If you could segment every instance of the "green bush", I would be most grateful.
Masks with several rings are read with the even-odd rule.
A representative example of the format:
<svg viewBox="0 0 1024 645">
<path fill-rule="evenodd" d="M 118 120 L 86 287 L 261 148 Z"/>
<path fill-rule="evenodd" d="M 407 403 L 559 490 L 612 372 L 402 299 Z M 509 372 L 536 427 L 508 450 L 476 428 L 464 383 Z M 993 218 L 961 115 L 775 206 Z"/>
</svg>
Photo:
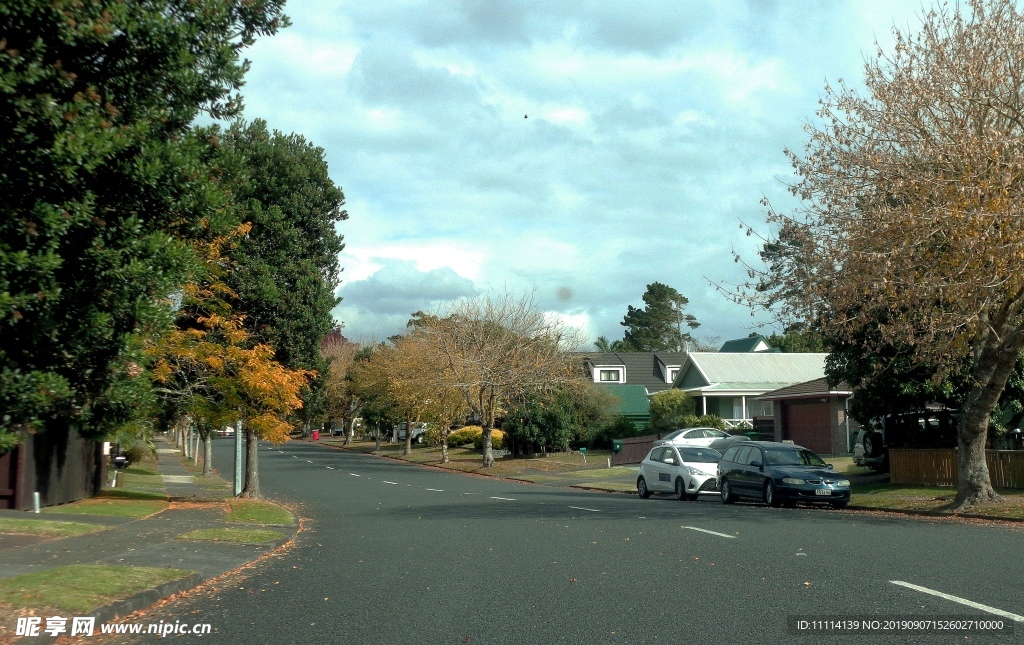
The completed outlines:
<svg viewBox="0 0 1024 645">
<path fill-rule="evenodd" d="M 588 443 L 591 449 L 610 449 L 612 440 L 640 436 L 650 431 L 646 426 L 638 426 L 624 416 L 620 416 L 615 419 L 609 424 L 599 428 L 590 435 Z"/>
<path fill-rule="evenodd" d="M 711 414 L 701 415 L 702 416 L 691 415 L 683 418 L 681 428 L 702 427 L 706 427 L 715 428 L 723 431 L 726 429 L 724 420 L 716 415 Z"/>
<path fill-rule="evenodd" d="M 448 441 L 448 446 L 460 446 L 473 443 L 475 438 L 482 435 L 482 428 L 479 426 L 467 426 L 449 434 Z"/>
<path fill-rule="evenodd" d="M 492 448 L 496 450 L 500 450 L 504 449 L 504 433 L 499 430 L 491 430 L 491 436 Z M 481 428 L 472 441 L 475 449 L 482 450 L 483 444 L 482 429 Z"/>
</svg>

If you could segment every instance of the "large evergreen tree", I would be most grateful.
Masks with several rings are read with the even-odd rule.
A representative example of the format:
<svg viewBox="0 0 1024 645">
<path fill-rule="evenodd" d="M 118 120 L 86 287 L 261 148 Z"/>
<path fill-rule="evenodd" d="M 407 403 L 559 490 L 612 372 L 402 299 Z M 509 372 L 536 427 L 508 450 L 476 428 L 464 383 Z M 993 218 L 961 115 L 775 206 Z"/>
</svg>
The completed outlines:
<svg viewBox="0 0 1024 645">
<path fill-rule="evenodd" d="M 218 220 L 217 196 L 209 188 L 197 145 L 184 135 L 200 110 L 221 118 L 240 110 L 239 90 L 247 66 L 239 53 L 259 35 L 273 33 L 282 25 L 281 0 L 103 0 L 82 3 L 65 0 L 12 0 L 0 4 L 0 327 L 0 450 L 14 445 L 24 433 L 70 422 L 86 433 L 103 433 L 109 424 L 131 412 L 129 381 L 139 378 L 137 331 L 161 316 L 168 318 L 170 297 L 185 279 L 191 255 L 184 241 Z"/>
<path fill-rule="evenodd" d="M 653 351 L 684 351 L 686 343 L 692 340 L 690 333 L 683 328 L 695 329 L 700 325 L 694 315 L 683 312 L 689 301 L 675 289 L 659 282 L 654 282 L 648 285 L 643 297 L 645 307 L 640 309 L 629 306 L 623 320 L 620 324 L 626 328 L 623 341 L 624 345 L 634 351 L 648 352 Z"/>
</svg>

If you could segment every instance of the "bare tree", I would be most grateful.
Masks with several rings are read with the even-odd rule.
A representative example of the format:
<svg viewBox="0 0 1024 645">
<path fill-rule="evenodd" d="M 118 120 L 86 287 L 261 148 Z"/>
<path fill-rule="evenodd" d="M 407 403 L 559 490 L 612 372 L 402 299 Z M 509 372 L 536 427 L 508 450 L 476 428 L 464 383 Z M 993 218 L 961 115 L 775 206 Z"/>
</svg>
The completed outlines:
<svg viewBox="0 0 1024 645">
<path fill-rule="evenodd" d="M 563 324 L 558 318 L 538 311 L 531 295 L 520 297 L 507 294 L 497 298 L 488 297 L 456 301 L 436 316 L 426 316 L 418 323 L 431 346 L 443 360 L 443 368 L 439 375 L 445 384 L 460 391 L 483 429 L 483 467 L 494 466 L 491 435 L 496 418 L 512 399 L 527 390 L 548 387 L 580 378 L 581 365 L 568 354 L 582 345 L 579 333 Z"/>
<path fill-rule="evenodd" d="M 970 0 L 963 5 L 942 6 L 923 15 L 919 33 L 895 31 L 893 52 L 878 52 L 865 62 L 865 95 L 842 83 L 826 87 L 818 115 L 821 123 L 806 126 L 810 139 L 802 155 L 787 151 L 800 178 L 791 189 L 803 205 L 789 216 L 768 208 L 769 221 L 787 232 L 800 260 L 772 293 L 780 294 L 793 315 L 812 313 L 823 334 L 839 342 L 872 342 L 902 348 L 923 364 L 936 366 L 936 379 L 959 373 L 968 377 L 969 389 L 959 417 L 957 509 L 999 499 L 991 485 L 984 453 L 988 420 L 1024 343 L 1024 219 L 1024 18 L 1012 0 Z"/>
</svg>

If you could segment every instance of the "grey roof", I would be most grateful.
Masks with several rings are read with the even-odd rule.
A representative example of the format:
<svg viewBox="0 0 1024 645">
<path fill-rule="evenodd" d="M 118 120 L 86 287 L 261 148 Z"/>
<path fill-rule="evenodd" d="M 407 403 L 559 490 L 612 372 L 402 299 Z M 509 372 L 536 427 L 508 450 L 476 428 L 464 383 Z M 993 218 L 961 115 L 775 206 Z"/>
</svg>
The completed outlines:
<svg viewBox="0 0 1024 645">
<path fill-rule="evenodd" d="M 847 383 L 841 382 L 835 387 L 829 387 L 826 377 L 820 378 L 773 390 L 758 398 L 762 400 L 772 400 L 790 398 L 799 398 L 809 396 L 848 395 L 852 394 L 852 389 Z"/>
<path fill-rule="evenodd" d="M 766 392 L 824 377 L 826 353 L 792 353 L 758 352 L 741 353 L 695 352 L 689 354 L 673 386 L 686 390 L 699 390 L 707 392 L 735 390 Z"/>
<path fill-rule="evenodd" d="M 666 374 L 663 370 L 681 366 L 688 355 L 684 352 L 611 352 L 605 353 L 596 352 L 584 354 L 584 360 L 590 369 L 599 366 L 620 366 L 625 367 L 626 375 L 624 384 L 645 386 L 650 394 L 668 389 L 673 386 L 666 381 Z"/>
</svg>

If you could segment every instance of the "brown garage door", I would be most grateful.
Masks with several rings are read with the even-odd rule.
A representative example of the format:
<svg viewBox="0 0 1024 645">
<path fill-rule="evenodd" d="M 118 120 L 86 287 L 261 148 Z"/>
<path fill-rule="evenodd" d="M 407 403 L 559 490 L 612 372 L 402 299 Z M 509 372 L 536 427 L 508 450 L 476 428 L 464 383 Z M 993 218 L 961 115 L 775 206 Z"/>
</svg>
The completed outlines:
<svg viewBox="0 0 1024 645">
<path fill-rule="evenodd" d="M 830 425 L 830 407 L 827 402 L 823 403 L 816 400 L 812 402 L 787 402 L 784 406 L 784 413 L 782 437 L 820 454 L 831 454 Z"/>
</svg>

